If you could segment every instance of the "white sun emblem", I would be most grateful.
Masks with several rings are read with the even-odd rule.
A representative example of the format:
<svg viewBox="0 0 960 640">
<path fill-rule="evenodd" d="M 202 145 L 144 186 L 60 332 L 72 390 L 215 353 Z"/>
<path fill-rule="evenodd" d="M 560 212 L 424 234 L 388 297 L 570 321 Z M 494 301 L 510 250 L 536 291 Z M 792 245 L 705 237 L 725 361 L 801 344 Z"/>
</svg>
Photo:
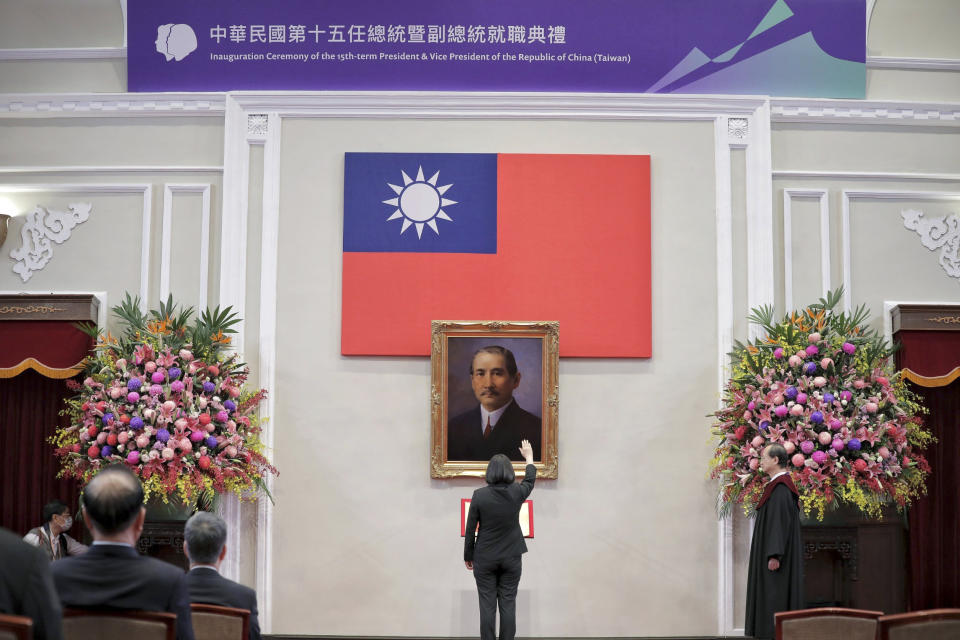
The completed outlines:
<svg viewBox="0 0 960 640">
<path fill-rule="evenodd" d="M 402 170 L 403 186 L 388 183 L 388 186 L 399 196 L 382 202 L 397 208 L 387 220 L 403 218 L 401 234 L 411 226 L 416 228 L 418 238 L 422 237 L 422 232 L 425 225 L 430 227 L 438 236 L 439 232 L 436 220 L 441 219 L 452 222 L 451 218 L 442 209 L 458 202 L 442 197 L 453 184 L 437 187 L 439 170 L 429 180 L 425 180 L 421 165 L 418 169 L 416 180 L 412 179 Z"/>
</svg>

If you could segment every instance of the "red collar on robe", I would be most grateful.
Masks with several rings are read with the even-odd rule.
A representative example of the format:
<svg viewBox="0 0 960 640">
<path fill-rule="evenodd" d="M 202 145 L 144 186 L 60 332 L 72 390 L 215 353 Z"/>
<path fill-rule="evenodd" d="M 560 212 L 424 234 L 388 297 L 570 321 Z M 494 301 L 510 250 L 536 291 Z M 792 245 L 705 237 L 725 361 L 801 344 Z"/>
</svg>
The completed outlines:
<svg viewBox="0 0 960 640">
<path fill-rule="evenodd" d="M 784 484 L 791 492 L 799 497 L 799 493 L 793 481 L 789 472 L 782 474 L 766 484 L 761 498 L 757 506 L 758 509 L 763 506 L 770 496 L 774 487 L 779 484 Z"/>
</svg>

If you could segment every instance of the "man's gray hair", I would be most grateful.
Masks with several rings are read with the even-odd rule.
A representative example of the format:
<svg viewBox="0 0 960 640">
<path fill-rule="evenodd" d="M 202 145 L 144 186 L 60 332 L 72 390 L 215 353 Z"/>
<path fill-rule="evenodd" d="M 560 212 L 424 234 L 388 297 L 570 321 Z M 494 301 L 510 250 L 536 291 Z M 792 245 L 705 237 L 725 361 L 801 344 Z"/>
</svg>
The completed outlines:
<svg viewBox="0 0 960 640">
<path fill-rule="evenodd" d="M 190 561 L 195 564 L 215 564 L 226 541 L 227 531 L 225 522 L 219 517 L 212 513 L 200 511 L 189 518 L 185 525 L 184 536 Z"/>
</svg>

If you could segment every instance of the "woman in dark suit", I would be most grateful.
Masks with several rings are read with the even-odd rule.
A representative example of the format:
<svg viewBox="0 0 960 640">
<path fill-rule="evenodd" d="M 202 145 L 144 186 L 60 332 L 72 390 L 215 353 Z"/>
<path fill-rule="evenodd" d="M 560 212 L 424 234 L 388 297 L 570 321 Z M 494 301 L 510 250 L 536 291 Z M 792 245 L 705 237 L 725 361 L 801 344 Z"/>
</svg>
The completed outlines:
<svg viewBox="0 0 960 640">
<path fill-rule="evenodd" d="M 516 633 L 516 596 L 522 568 L 521 556 L 527 549 L 519 523 L 519 512 L 522 504 L 533 489 L 536 475 L 532 448 L 528 440 L 523 440 L 519 449 L 526 462 L 525 477 L 521 484 L 515 484 L 515 476 L 511 461 L 505 454 L 494 455 L 486 470 L 487 486 L 476 490 L 473 495 L 466 522 L 464 560 L 467 569 L 473 571 L 479 596 L 481 640 L 492 640 L 496 639 L 495 626 L 496 608 L 500 611 L 500 640 L 513 640 Z"/>
</svg>

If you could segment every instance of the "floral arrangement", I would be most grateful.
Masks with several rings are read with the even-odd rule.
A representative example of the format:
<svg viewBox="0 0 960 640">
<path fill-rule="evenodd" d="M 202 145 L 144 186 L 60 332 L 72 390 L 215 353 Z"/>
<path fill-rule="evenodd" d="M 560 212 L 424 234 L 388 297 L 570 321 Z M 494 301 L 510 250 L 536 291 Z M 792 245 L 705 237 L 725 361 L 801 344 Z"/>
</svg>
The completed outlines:
<svg viewBox="0 0 960 640">
<path fill-rule="evenodd" d="M 718 508 L 722 517 L 737 503 L 750 515 L 762 495 L 765 479 L 758 462 L 763 448 L 772 443 L 781 443 L 791 458 L 791 474 L 800 494 L 801 506 L 808 517 L 814 508 L 822 521 L 825 508 L 834 508 L 841 502 L 855 506 L 871 517 L 879 517 L 884 504 L 895 504 L 899 510 L 925 491 L 925 478 L 931 469 L 921 451 L 935 440 L 918 417 L 926 411 L 893 368 L 890 357 L 893 351 L 876 332 L 863 325 L 869 314 L 863 305 L 850 314 L 835 311 L 843 292 L 838 290 L 803 310 L 774 321 L 772 306 L 753 310 L 749 320 L 763 329 L 767 335 L 747 344 L 737 342 L 731 356 L 732 373 L 723 395 L 723 407 L 715 413 L 713 433 L 719 440 L 711 466 L 711 477 L 721 480 Z"/>
<path fill-rule="evenodd" d="M 244 498 L 255 486 L 265 489 L 264 476 L 278 473 L 264 455 L 256 409 L 267 393 L 263 390 L 250 391 L 244 387 L 250 370 L 227 350 L 238 316 L 229 309 L 206 310 L 191 322 L 193 308 L 177 308 L 171 297 L 148 315 L 141 312 L 139 298 L 131 299 L 128 293 L 122 303 L 111 310 L 126 325 L 118 338 L 88 325 L 80 327 L 97 340 L 93 352 L 84 362 L 84 380 L 67 382 L 77 395 L 67 400 L 63 414 L 70 415 L 71 425 L 59 429 L 51 439 L 62 466 L 60 475 L 80 479 L 84 484 L 106 465 L 124 463 L 142 479 L 147 498 L 158 496 L 165 503 L 175 495 L 185 506 L 229 490 Z"/>
</svg>

